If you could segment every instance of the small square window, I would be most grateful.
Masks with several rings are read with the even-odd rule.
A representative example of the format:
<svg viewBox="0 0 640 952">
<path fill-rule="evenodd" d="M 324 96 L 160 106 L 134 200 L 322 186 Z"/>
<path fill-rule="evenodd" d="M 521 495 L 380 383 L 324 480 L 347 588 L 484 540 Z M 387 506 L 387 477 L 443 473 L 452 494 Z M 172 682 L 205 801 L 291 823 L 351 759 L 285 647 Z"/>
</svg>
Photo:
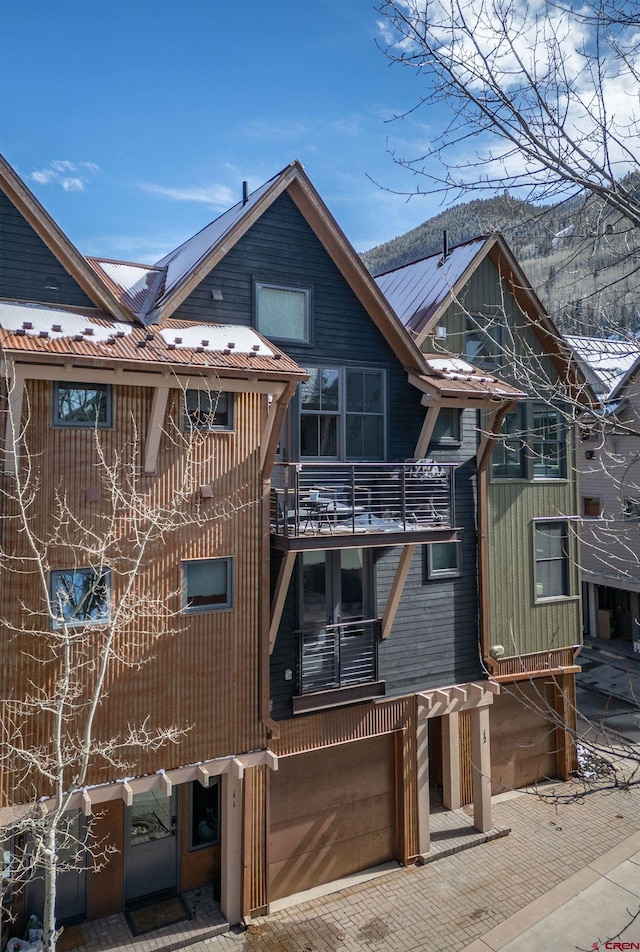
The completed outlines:
<svg viewBox="0 0 640 952">
<path fill-rule="evenodd" d="M 202 786 L 198 780 L 191 783 L 191 830 L 190 843 L 191 849 L 198 849 L 213 845 L 220 842 L 220 831 L 219 827 L 220 815 L 220 777 L 210 777 L 208 787 Z"/>
<path fill-rule="evenodd" d="M 308 342 L 310 338 L 310 293 L 308 289 L 292 287 L 256 282 L 256 326 L 258 331 L 268 338 Z"/>
<path fill-rule="evenodd" d="M 111 386 L 107 384 L 90 384 L 55 382 L 53 390 L 54 424 L 58 426 L 110 428 L 112 424 L 112 395 Z"/>
<path fill-rule="evenodd" d="M 602 514 L 602 502 L 600 497 L 582 496 L 582 515 L 584 518 L 595 519 L 600 518 Z"/>
<path fill-rule="evenodd" d="M 232 560 L 228 558 L 192 560 L 183 562 L 184 578 L 184 611 L 188 613 L 204 612 L 230 608 L 232 604 Z"/>
<path fill-rule="evenodd" d="M 108 622 L 110 614 L 109 596 L 110 592 L 110 575 L 107 569 L 76 568 L 67 570 L 55 570 L 51 572 L 51 604 L 55 627 L 97 624 Z"/>
<path fill-rule="evenodd" d="M 458 577 L 462 574 L 462 543 L 448 541 L 428 544 L 426 548 L 426 575 L 427 579 Z"/>
<path fill-rule="evenodd" d="M 45 290 L 59 291 L 59 283 L 57 277 L 49 275 L 44 275 L 44 286 Z"/>
<path fill-rule="evenodd" d="M 233 430 L 233 395 L 225 391 L 215 391 L 188 389 L 185 394 L 185 418 L 184 425 L 187 430 L 193 428 L 201 430 Z"/>
</svg>

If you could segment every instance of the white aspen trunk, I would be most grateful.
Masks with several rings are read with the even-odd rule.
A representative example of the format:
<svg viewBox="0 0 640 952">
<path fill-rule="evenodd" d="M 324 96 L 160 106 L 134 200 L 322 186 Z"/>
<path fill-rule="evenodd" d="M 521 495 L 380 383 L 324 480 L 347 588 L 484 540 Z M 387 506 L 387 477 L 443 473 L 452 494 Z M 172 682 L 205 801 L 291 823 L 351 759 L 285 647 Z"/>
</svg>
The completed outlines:
<svg viewBox="0 0 640 952">
<path fill-rule="evenodd" d="M 55 952 L 57 941 L 57 934 L 55 916 L 55 912 L 57 889 L 57 824 L 52 824 L 45 834 L 46 849 L 45 847 L 46 864 L 44 871 L 44 901 L 43 924 L 43 937 L 44 949 L 48 952 Z"/>
</svg>

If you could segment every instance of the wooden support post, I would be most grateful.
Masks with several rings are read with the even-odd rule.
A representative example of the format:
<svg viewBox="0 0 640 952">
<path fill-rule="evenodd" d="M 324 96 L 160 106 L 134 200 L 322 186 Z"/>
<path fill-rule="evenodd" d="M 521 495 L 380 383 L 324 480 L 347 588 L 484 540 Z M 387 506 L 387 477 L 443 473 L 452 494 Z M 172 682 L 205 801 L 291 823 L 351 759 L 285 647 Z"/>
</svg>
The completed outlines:
<svg viewBox="0 0 640 952">
<path fill-rule="evenodd" d="M 237 924 L 242 918 L 243 851 L 242 847 L 243 793 L 243 782 L 232 770 L 222 775 L 222 813 L 221 836 L 221 911 L 230 924 Z"/>
<path fill-rule="evenodd" d="M 462 805 L 460 767 L 460 720 L 458 712 L 441 717 L 442 733 L 443 796 L 443 803 L 446 808 L 452 810 L 459 809 Z"/>
<path fill-rule="evenodd" d="M 417 764 L 418 833 L 419 854 L 424 855 L 430 852 L 430 807 L 429 774 L 428 720 L 424 707 L 418 707 L 417 716 L 417 748 L 416 752 Z"/>
<path fill-rule="evenodd" d="M 414 453 L 415 459 L 420 459 L 426 456 L 436 423 L 440 408 L 439 404 L 433 404 L 428 406 L 423 424 Z"/>
<path fill-rule="evenodd" d="M 296 555 L 296 551 L 287 551 L 282 560 L 277 581 L 272 604 L 271 617 L 269 635 L 269 654 L 272 654 L 274 649 L 278 630 L 288 591 L 295 563 Z"/>
<path fill-rule="evenodd" d="M 389 594 L 382 620 L 382 639 L 387 639 L 390 633 L 404 588 L 409 571 L 412 559 L 417 546 L 415 544 L 405 546 L 402 550 L 392 585 Z"/>
<path fill-rule="evenodd" d="M 489 707 L 488 706 L 471 709 L 471 748 L 473 777 L 474 827 L 484 833 L 492 828 L 491 803 L 491 769 Z"/>
<path fill-rule="evenodd" d="M 156 469 L 161 436 L 162 435 L 169 391 L 168 386 L 159 386 L 154 389 L 152 405 L 146 440 L 144 470 L 146 474 L 154 473 Z"/>
</svg>

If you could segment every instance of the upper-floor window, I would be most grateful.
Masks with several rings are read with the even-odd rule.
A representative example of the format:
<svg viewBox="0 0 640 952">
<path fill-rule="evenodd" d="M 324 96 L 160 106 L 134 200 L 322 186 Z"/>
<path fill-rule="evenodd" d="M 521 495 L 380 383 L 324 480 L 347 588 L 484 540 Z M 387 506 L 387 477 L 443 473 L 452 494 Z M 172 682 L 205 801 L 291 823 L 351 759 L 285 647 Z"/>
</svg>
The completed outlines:
<svg viewBox="0 0 640 952">
<path fill-rule="evenodd" d="M 553 598 L 570 596 L 570 562 L 568 524 L 566 520 L 534 522 L 536 601 Z"/>
<path fill-rule="evenodd" d="M 110 614 L 110 575 L 107 569 L 81 568 L 55 570 L 51 571 L 51 605 L 55 627 L 84 625 L 108 622 Z"/>
<path fill-rule="evenodd" d="M 309 342 L 311 333 L 310 322 L 310 289 L 262 282 L 255 282 L 255 293 L 256 326 L 259 332 L 268 338 L 305 342 Z"/>
<path fill-rule="evenodd" d="M 438 415 L 431 439 L 430 443 L 434 445 L 443 446 L 459 445 L 461 441 L 461 410 L 457 408 L 444 407 L 439 410 Z"/>
<path fill-rule="evenodd" d="M 502 324 L 494 318 L 487 318 L 481 315 L 468 315 L 466 319 L 464 346 L 464 356 L 471 363 L 481 367 L 498 367 L 502 361 Z"/>
<path fill-rule="evenodd" d="M 457 577 L 462 574 L 462 543 L 447 541 L 443 542 L 431 543 L 426 546 L 426 576 L 429 580 L 433 579 Z"/>
<path fill-rule="evenodd" d="M 589 496 L 582 496 L 582 516 L 586 519 L 596 519 L 602 517 L 602 501 L 601 497 Z"/>
<path fill-rule="evenodd" d="M 97 426 L 101 428 L 112 427 L 112 390 L 109 384 L 95 384 L 71 383 L 56 381 L 53 385 L 53 423 L 58 426 L 83 427 Z"/>
<path fill-rule="evenodd" d="M 215 558 L 213 559 L 197 559 L 183 562 L 183 570 L 184 576 L 183 589 L 184 593 L 183 610 L 188 613 L 203 612 L 232 608 L 232 558 Z"/>
<path fill-rule="evenodd" d="M 506 416 L 492 456 L 492 478 L 497 479 L 530 480 L 535 479 L 564 479 L 567 475 L 567 441 L 566 424 L 562 409 L 539 402 L 534 402 L 517 408 Z"/>
<path fill-rule="evenodd" d="M 214 430 L 233 430 L 233 395 L 225 391 L 215 391 L 191 389 L 185 391 L 185 429 Z"/>
<path fill-rule="evenodd" d="M 626 498 L 623 504 L 623 511 L 625 520 L 630 521 L 640 521 L 640 499 Z"/>
<path fill-rule="evenodd" d="M 385 453 L 385 375 L 383 370 L 364 368 L 324 367 L 306 368 L 310 379 L 300 386 L 300 457 L 307 458 L 361 460 L 383 460 Z"/>
</svg>

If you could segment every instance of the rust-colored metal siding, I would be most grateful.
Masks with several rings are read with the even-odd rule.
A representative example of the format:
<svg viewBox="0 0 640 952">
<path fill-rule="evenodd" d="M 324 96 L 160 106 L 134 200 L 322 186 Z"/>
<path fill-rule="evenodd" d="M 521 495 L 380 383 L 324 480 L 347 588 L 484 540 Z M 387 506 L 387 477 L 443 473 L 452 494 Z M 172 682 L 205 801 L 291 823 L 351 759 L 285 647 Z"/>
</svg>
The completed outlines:
<svg viewBox="0 0 640 952">
<path fill-rule="evenodd" d="M 127 726 L 145 723 L 150 730 L 173 724 L 186 731 L 179 743 L 158 750 L 124 751 L 128 769 L 113 769 L 96 757 L 87 782 L 94 783 L 176 767 L 191 762 L 266 747 L 266 735 L 259 716 L 259 612 L 264 493 L 258 467 L 260 435 L 266 412 L 266 397 L 255 394 L 236 394 L 233 432 L 209 432 L 195 445 L 195 476 L 184 508 L 187 524 L 155 542 L 146 553 L 137 583 L 141 592 L 168 602 L 169 609 L 143 621 L 134 618 L 119 640 L 117 655 L 109 666 L 105 695 L 95 723 L 98 738 L 121 737 Z M 37 489 L 31 509 L 31 526 L 40 539 L 49 537 L 58 494 L 63 495 L 72 513 L 94 528 L 111 511 L 107 491 L 101 484 L 94 429 L 51 426 L 51 384 L 28 380 L 24 421 L 27 417 L 31 463 L 37 476 Z M 182 559 L 230 556 L 233 560 L 233 609 L 189 615 L 181 614 Z M 29 679 L 42 687 L 51 686 L 56 672 L 47 639 L 25 633 L 13 638 L 5 630 L 2 675 L 5 681 L 0 697 L 19 696 L 27 691 Z M 153 390 L 113 386 L 114 428 L 100 431 L 98 437 L 107 459 L 135 444 L 144 446 Z M 155 476 L 139 475 L 139 489 L 150 506 L 159 505 L 180 485 L 185 449 L 171 440 L 171 420 L 182 417 L 176 390 L 168 408 Z M 5 571 L 1 581 L 3 614 L 18 626 L 26 617 L 21 605 L 41 613 L 45 598 L 28 562 L 22 563 L 22 575 Z M 32 775 L 17 787 L 15 776 L 3 776 L 4 805 L 52 792 Z M 29 718 L 24 742 L 49 744 L 52 724 L 45 715 Z M 91 663 L 99 636 L 77 646 L 78 662 L 85 661 L 80 685 L 86 692 L 95 674 Z M 51 545 L 48 556 L 50 569 L 73 566 L 72 554 L 62 545 Z M 123 552 L 127 551 L 128 516 L 122 511 L 116 531 Z M 112 573 L 112 604 L 117 604 L 122 584 L 116 573 Z M 28 556 L 23 533 L 13 541 L 18 558 Z M 4 543 L 12 529 L 12 509 L 5 505 Z M 26 623 L 46 633 L 46 619 L 35 614 Z M 200 498 L 200 483 L 214 486 L 213 499 Z M 99 501 L 87 502 L 87 488 L 99 488 Z M 9 711 L 1 712 L 5 730 L 13 724 Z"/>
</svg>

